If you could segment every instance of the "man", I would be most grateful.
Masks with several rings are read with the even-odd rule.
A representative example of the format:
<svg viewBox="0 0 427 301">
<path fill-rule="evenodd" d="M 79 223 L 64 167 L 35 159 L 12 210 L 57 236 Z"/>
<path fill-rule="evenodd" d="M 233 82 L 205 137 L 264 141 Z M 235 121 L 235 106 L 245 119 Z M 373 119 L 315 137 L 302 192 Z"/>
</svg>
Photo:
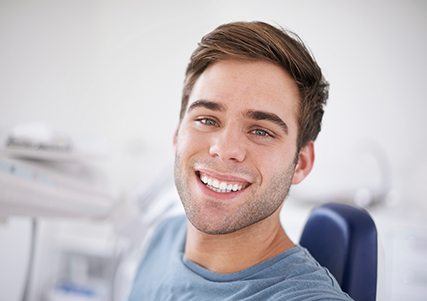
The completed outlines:
<svg viewBox="0 0 427 301">
<path fill-rule="evenodd" d="M 306 250 L 292 242 L 280 224 L 279 213 L 291 185 L 300 183 L 311 171 L 314 160 L 314 141 L 319 133 L 328 86 L 318 66 L 303 44 L 295 35 L 261 22 L 240 22 L 222 25 L 204 37 L 192 55 L 187 68 L 179 122 L 174 141 L 176 153 L 175 164 L 175 183 L 187 216 L 167 220 L 157 227 L 137 274 L 129 300 L 351 300 L 340 288 L 334 278 L 312 258 Z"/>
</svg>

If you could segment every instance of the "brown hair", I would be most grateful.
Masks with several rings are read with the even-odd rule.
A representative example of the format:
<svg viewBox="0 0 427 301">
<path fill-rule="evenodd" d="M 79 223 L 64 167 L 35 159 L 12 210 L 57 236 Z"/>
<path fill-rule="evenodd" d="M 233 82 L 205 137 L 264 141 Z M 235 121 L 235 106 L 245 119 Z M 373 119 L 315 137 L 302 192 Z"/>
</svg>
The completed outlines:
<svg viewBox="0 0 427 301">
<path fill-rule="evenodd" d="M 197 48 L 193 53 L 186 70 L 180 114 L 180 122 L 183 118 L 188 104 L 189 96 L 196 81 L 206 68 L 213 63 L 224 59 L 264 60 L 280 66 L 294 79 L 299 91 L 301 98 L 298 115 L 298 133 L 297 146 L 298 150 L 310 140 L 315 140 L 321 129 L 321 123 L 324 112 L 323 108 L 328 97 L 328 84 L 322 75 L 321 70 L 312 56 L 299 37 L 292 32 L 277 28 L 263 22 L 235 22 L 222 25 L 203 37 Z"/>
</svg>

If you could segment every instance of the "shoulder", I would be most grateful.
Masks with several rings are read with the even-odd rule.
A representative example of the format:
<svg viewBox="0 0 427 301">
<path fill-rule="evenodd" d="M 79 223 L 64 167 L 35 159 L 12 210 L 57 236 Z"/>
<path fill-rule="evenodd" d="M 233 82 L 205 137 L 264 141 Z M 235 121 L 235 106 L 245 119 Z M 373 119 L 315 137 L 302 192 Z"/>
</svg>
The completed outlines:
<svg viewBox="0 0 427 301">
<path fill-rule="evenodd" d="M 287 275 L 286 276 L 287 279 L 294 278 L 314 277 L 317 275 L 323 278 L 329 280 L 333 284 L 334 280 L 333 276 L 329 272 L 329 271 L 318 263 L 304 247 L 298 245 L 293 248 L 289 250 L 284 253 L 280 260 L 280 265 L 286 266 Z"/>
<path fill-rule="evenodd" d="M 272 300 L 281 300 L 286 297 L 286 300 L 290 300 L 294 301 L 301 300 L 352 300 L 347 294 L 342 291 L 339 285 L 331 273 L 317 262 L 306 249 L 300 246 L 296 246 L 289 256 L 284 257 L 281 261 L 281 265 L 283 269 L 284 277 L 283 288 L 277 292 L 277 299 L 272 297 Z"/>
<path fill-rule="evenodd" d="M 186 224 L 186 217 L 181 215 L 179 216 L 168 217 L 159 222 L 152 232 L 149 239 L 140 261 L 140 268 L 149 266 L 153 264 L 159 264 L 159 259 L 162 260 L 161 264 L 166 264 L 165 258 L 170 258 L 172 255 L 180 252 L 185 238 Z"/>
</svg>

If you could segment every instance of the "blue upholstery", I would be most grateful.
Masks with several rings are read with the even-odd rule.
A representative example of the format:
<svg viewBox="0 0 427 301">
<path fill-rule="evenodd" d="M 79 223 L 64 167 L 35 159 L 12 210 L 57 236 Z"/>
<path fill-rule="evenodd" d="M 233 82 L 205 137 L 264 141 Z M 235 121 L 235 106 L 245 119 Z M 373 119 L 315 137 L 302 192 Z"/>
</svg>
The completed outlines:
<svg viewBox="0 0 427 301">
<path fill-rule="evenodd" d="M 343 204 L 329 203 L 316 208 L 312 211 L 304 228 L 300 241 L 300 245 L 308 249 L 314 258 L 323 266 L 327 268 L 334 276 L 343 290 L 351 296 L 355 301 L 370 301 L 376 299 L 377 270 L 377 233 L 375 224 L 367 211 L 363 209 Z"/>
</svg>

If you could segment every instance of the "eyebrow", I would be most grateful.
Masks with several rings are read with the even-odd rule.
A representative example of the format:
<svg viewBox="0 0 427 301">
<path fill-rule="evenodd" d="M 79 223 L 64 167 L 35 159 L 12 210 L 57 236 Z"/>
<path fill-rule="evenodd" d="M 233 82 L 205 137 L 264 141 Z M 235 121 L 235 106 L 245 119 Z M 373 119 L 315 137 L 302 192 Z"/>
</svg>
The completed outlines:
<svg viewBox="0 0 427 301">
<path fill-rule="evenodd" d="M 287 125 L 280 117 L 273 113 L 261 111 L 248 110 L 245 114 L 246 117 L 255 120 L 264 120 L 272 122 L 277 125 L 287 134 L 288 134 L 288 127 Z"/>
<path fill-rule="evenodd" d="M 226 109 L 227 108 L 223 105 L 219 103 L 211 101 L 205 100 L 197 100 L 190 105 L 187 111 L 188 112 L 189 112 L 197 108 L 202 107 L 211 110 L 215 111 L 219 111 L 224 112 Z"/>
</svg>

